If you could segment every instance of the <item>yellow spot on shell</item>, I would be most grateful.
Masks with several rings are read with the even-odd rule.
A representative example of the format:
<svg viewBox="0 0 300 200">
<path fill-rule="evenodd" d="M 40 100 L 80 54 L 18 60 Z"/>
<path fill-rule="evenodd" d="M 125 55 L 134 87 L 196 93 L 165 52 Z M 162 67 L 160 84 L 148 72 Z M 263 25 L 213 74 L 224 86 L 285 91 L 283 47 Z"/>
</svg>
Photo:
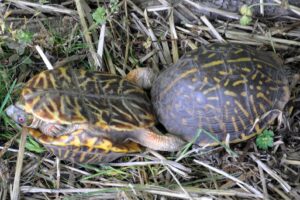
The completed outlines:
<svg viewBox="0 0 300 200">
<path fill-rule="evenodd" d="M 75 113 L 73 117 L 72 122 L 75 123 L 85 122 L 86 120 L 86 119 L 82 114 L 80 111 L 81 106 L 79 105 L 78 100 L 79 99 L 74 99 L 75 105 L 74 109 L 74 113 Z"/>
<path fill-rule="evenodd" d="M 42 88 L 46 87 L 45 82 L 45 77 L 46 79 L 45 72 L 40 73 L 38 76 L 35 76 L 35 80 L 33 81 L 35 81 L 33 87 L 36 88 Z M 41 80 L 43 82 L 41 87 L 39 84 L 40 84 L 40 83 Z"/>
<path fill-rule="evenodd" d="M 212 61 L 214 62 L 207 63 L 201 66 L 204 68 L 207 68 L 217 66 L 221 64 L 224 64 L 224 61 L 222 60 L 218 60 L 216 61 Z"/>
<path fill-rule="evenodd" d="M 241 139 L 244 140 L 245 140 L 246 136 L 243 132 L 242 134 L 240 134 Z"/>
<path fill-rule="evenodd" d="M 86 144 L 84 144 L 88 147 L 92 147 L 90 148 L 94 147 L 95 142 L 96 144 L 97 138 L 95 137 L 91 138 L 89 138 L 86 140 Z"/>
<path fill-rule="evenodd" d="M 110 150 L 111 150 L 112 146 L 113 146 L 110 140 L 104 139 L 98 141 L 101 142 L 96 144 L 95 143 L 94 148 L 101 149 L 102 149 L 107 152 Z"/>
<path fill-rule="evenodd" d="M 81 152 L 80 155 L 79 162 L 84 162 L 86 157 L 87 152 Z"/>
<path fill-rule="evenodd" d="M 241 57 L 243 58 L 234 59 L 230 59 L 226 62 L 230 63 L 234 63 L 239 62 L 237 63 L 242 62 L 247 62 L 251 61 L 251 58 L 249 57 Z"/>
<path fill-rule="evenodd" d="M 259 92 L 258 92 L 256 96 L 258 97 L 256 98 L 261 98 L 266 101 L 269 105 L 272 105 L 272 101 L 267 98 L 264 94 L 265 93 Z"/>
<path fill-rule="evenodd" d="M 229 79 L 227 79 L 224 84 L 224 85 L 226 88 L 229 83 Z"/>
<path fill-rule="evenodd" d="M 52 138 L 54 139 L 50 144 L 49 142 L 49 144 L 57 146 L 63 146 L 69 145 L 71 144 L 65 142 L 69 139 L 70 136 L 68 135 L 64 135 L 62 136 L 56 137 L 55 136 L 55 140 L 53 136 Z M 46 143 L 45 141 L 42 143 Z M 51 137 L 50 135 L 49 138 L 51 138 Z"/>
<path fill-rule="evenodd" d="M 60 73 L 63 77 L 64 80 L 67 80 L 67 82 L 71 82 L 71 78 L 67 73 L 67 68 L 63 67 L 59 68 Z"/>
<path fill-rule="evenodd" d="M 279 89 L 275 87 L 270 87 L 267 89 L 270 89 L 272 91 L 277 91 Z"/>
<path fill-rule="evenodd" d="M 251 79 L 254 80 L 255 80 L 258 74 L 257 70 L 252 76 Z"/>
<path fill-rule="evenodd" d="M 215 106 L 208 104 L 207 103 L 204 107 L 205 110 L 211 110 L 209 109 L 215 110 L 217 108 Z"/>
<path fill-rule="evenodd" d="M 223 93 L 228 96 L 237 97 L 237 94 L 231 91 L 227 90 Z"/>
<path fill-rule="evenodd" d="M 245 50 L 241 49 L 239 49 L 235 51 L 234 54 L 238 54 L 243 52 Z"/>
<path fill-rule="evenodd" d="M 253 58 L 254 61 L 262 63 L 268 66 L 268 67 L 277 68 L 277 66 L 273 66 L 275 65 L 270 63 L 263 61 L 265 60 L 256 59 L 258 58 Z M 259 68 L 260 68 L 258 65 L 256 66 Z"/>
<path fill-rule="evenodd" d="M 26 101 L 25 99 L 25 104 L 24 109 L 25 111 L 31 113 L 33 109 L 34 105 L 36 105 L 40 100 L 40 96 L 36 96 L 38 97 L 34 97 L 30 103 L 30 101 Z"/>
<path fill-rule="evenodd" d="M 209 55 L 206 57 L 210 58 L 214 57 L 216 54 L 217 53 L 213 53 Z"/>
<path fill-rule="evenodd" d="M 240 131 L 238 129 L 237 123 L 236 125 L 236 120 L 234 116 L 231 117 L 232 122 L 235 132 L 236 132 Z"/>
<path fill-rule="evenodd" d="M 49 100 L 50 105 L 53 107 L 54 111 L 50 112 L 53 116 L 54 119 L 56 120 L 60 120 L 59 109 L 57 106 L 57 104 L 51 100 Z M 62 103 L 61 105 L 63 105 Z"/>
<path fill-rule="evenodd" d="M 228 75 L 228 72 L 224 71 L 219 71 L 218 73 L 222 76 Z"/>
<path fill-rule="evenodd" d="M 198 71 L 198 68 L 191 68 L 191 69 L 186 71 L 183 73 L 172 82 L 168 85 L 164 91 L 162 91 L 161 95 L 160 93 L 160 98 L 164 98 L 163 97 L 177 82 L 186 77 Z"/>
<path fill-rule="evenodd" d="M 72 153 L 68 150 L 65 150 L 64 157 L 63 155 L 62 159 L 68 159 L 69 158 L 69 154 Z"/>
<path fill-rule="evenodd" d="M 60 159 L 62 156 L 62 150 L 61 149 L 57 149 L 57 155 Z"/>
<path fill-rule="evenodd" d="M 221 80 L 219 78 L 215 77 L 212 78 L 216 81 L 215 82 L 219 83 Z"/>
<path fill-rule="evenodd" d="M 260 103 L 259 106 L 259 108 L 263 111 L 261 112 L 266 113 L 267 112 L 264 105 Z"/>
<path fill-rule="evenodd" d="M 204 93 L 202 94 L 206 95 L 211 92 L 216 90 L 216 87 L 212 87 L 208 89 L 202 92 Z"/>
<path fill-rule="evenodd" d="M 101 120 L 97 122 L 96 121 L 95 125 L 101 127 L 101 129 L 105 130 L 109 130 L 109 126 L 108 125 L 105 121 Z"/>
<path fill-rule="evenodd" d="M 246 130 L 247 129 L 247 125 L 246 127 L 245 123 L 241 117 L 241 116 L 238 115 L 239 120 L 243 127 L 243 130 Z"/>
<path fill-rule="evenodd" d="M 257 133 L 261 133 L 262 131 L 262 130 L 259 125 L 260 124 L 256 124 L 254 129 L 255 129 L 256 134 Z"/>
<path fill-rule="evenodd" d="M 216 96 L 210 96 L 212 97 L 207 97 L 208 100 L 218 100 L 220 99 Z"/>
<path fill-rule="evenodd" d="M 250 73 L 251 71 L 248 67 L 244 67 L 241 69 L 245 72 Z"/>
<path fill-rule="evenodd" d="M 234 87 L 239 85 L 242 84 L 248 83 L 247 82 L 247 80 L 238 80 L 240 81 L 235 81 L 233 84 Z"/>
<path fill-rule="evenodd" d="M 78 146 L 78 147 L 82 145 L 82 142 L 78 136 L 74 136 L 74 137 L 70 144 L 73 146 Z"/>
<path fill-rule="evenodd" d="M 250 95 L 249 99 L 251 106 L 252 107 L 255 114 L 255 117 L 258 117 L 258 113 L 254 102 L 253 95 Z M 251 123 L 253 123 L 252 117 L 251 119 L 252 120 Z"/>
<path fill-rule="evenodd" d="M 53 75 L 51 74 L 49 74 L 49 80 L 51 83 L 53 87 L 53 88 L 57 88 L 56 82 Z"/>
<path fill-rule="evenodd" d="M 239 101 L 235 100 L 235 103 L 238 107 L 248 119 L 249 115 L 249 114 L 241 104 Z"/>
</svg>

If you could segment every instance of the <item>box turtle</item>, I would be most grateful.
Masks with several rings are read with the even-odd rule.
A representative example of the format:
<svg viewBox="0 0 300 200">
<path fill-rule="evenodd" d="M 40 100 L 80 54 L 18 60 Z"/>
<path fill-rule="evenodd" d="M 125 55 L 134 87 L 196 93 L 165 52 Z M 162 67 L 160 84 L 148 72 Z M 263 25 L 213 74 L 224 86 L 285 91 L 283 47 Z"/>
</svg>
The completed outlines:
<svg viewBox="0 0 300 200">
<path fill-rule="evenodd" d="M 290 96 L 289 85 L 285 71 L 280 60 L 274 53 L 256 50 L 255 49 L 244 45 L 224 44 L 211 44 L 202 47 L 185 55 L 179 59 L 177 63 L 163 71 L 154 82 L 151 91 L 153 106 L 159 120 L 169 132 L 178 136 L 187 141 L 195 141 L 199 146 L 215 145 L 229 138 L 229 142 L 239 142 L 250 138 L 258 133 L 282 114 L 282 111 Z"/>
<path fill-rule="evenodd" d="M 157 133 L 153 130 L 156 120 L 150 101 L 145 92 L 141 88 L 129 81 L 116 75 L 108 74 L 80 69 L 75 69 L 62 67 L 52 70 L 43 71 L 31 78 L 25 85 L 21 92 L 19 101 L 14 105 L 9 106 L 6 110 L 7 115 L 11 117 L 17 123 L 29 128 L 29 133 L 48 148 L 56 155 L 61 158 L 79 162 L 93 162 L 110 161 L 126 153 L 132 153 L 141 151 L 139 144 L 156 150 L 169 151 L 177 150 L 184 142 L 177 137 L 172 135 L 162 135 Z"/>
</svg>

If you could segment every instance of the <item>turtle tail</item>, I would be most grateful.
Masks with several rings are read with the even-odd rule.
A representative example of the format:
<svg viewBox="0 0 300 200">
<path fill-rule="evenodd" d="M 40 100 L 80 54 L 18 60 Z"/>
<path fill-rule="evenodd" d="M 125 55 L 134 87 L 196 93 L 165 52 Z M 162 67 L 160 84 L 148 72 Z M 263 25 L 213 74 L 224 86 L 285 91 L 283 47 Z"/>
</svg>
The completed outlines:
<svg viewBox="0 0 300 200">
<path fill-rule="evenodd" d="M 169 134 L 165 135 L 164 135 L 157 133 L 159 131 L 155 131 L 148 129 L 139 129 L 141 130 L 136 130 L 134 134 L 132 134 L 131 140 L 151 149 L 161 151 L 168 151 L 172 152 L 180 150 L 187 142 L 177 136 Z"/>
</svg>

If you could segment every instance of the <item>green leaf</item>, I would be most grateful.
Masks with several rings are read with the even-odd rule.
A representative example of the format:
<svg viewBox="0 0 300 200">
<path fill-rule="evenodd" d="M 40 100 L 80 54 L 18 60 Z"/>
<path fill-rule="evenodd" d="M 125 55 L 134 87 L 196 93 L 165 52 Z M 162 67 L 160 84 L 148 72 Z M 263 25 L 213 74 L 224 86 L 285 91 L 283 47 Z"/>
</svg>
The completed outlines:
<svg viewBox="0 0 300 200">
<path fill-rule="evenodd" d="M 252 11 L 251 7 L 247 6 L 248 5 L 244 5 L 240 8 L 240 12 L 243 16 L 247 16 L 251 17 L 252 15 Z"/>
<path fill-rule="evenodd" d="M 117 12 L 119 9 L 118 5 L 119 1 L 120 0 L 110 0 L 110 6 L 109 6 L 110 8 L 110 12 L 113 13 Z"/>
<path fill-rule="evenodd" d="M 251 23 L 252 19 L 251 17 L 244 15 L 240 18 L 240 24 L 244 26 L 249 25 Z"/>
<path fill-rule="evenodd" d="M 28 150 L 32 152 L 41 153 L 43 153 L 45 150 L 42 146 L 31 137 L 28 137 L 25 147 Z"/>
<path fill-rule="evenodd" d="M 33 38 L 33 34 L 29 32 L 26 32 L 22 30 L 19 30 L 16 35 L 16 39 L 17 38 L 19 42 L 27 44 L 31 43 Z"/>
<path fill-rule="evenodd" d="M 96 23 L 101 25 L 105 23 L 106 19 L 107 19 L 106 14 L 105 8 L 101 7 L 98 7 L 92 15 L 93 18 Z"/>
<path fill-rule="evenodd" d="M 267 147 L 272 147 L 273 145 L 273 141 L 274 135 L 273 131 L 268 130 L 264 130 L 262 134 L 259 135 L 256 139 L 256 143 L 257 147 L 263 150 L 267 150 L 269 148 Z"/>
</svg>

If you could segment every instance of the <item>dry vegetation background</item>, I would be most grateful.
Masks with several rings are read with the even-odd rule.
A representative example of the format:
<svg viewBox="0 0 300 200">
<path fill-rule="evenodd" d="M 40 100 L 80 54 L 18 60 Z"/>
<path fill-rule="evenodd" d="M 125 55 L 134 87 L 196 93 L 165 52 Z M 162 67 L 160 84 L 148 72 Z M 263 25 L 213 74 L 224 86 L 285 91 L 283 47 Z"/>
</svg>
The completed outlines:
<svg viewBox="0 0 300 200">
<path fill-rule="evenodd" d="M 224 42 L 248 44 L 257 48 L 274 51 L 284 60 L 285 65 L 298 69 L 300 58 L 300 2 L 273 0 L 264 1 L 246 0 L 241 1 L 225 0 L 203 1 L 199 0 L 153 1 L 129 0 L 82 0 L 66 1 L 38 0 L 34 1 L 0 0 L 0 111 L 1 117 L 0 148 L 0 199 L 10 199 L 16 166 L 19 142 L 20 130 L 4 114 L 5 107 L 15 101 L 22 86 L 31 76 L 47 68 L 34 46 L 39 45 L 51 63 L 55 66 L 69 65 L 110 72 L 124 76 L 130 70 L 139 67 L 151 67 L 159 72 L 173 63 L 183 54 L 202 45 L 215 42 Z M 258 150 L 254 140 L 231 146 L 230 153 L 221 147 L 212 149 L 162 154 L 149 150 L 139 155 L 128 156 L 106 165 L 94 165 L 74 164 L 63 161 L 58 162 L 54 157 L 31 139 L 27 140 L 20 183 L 20 199 L 208 199 L 300 199 L 300 142 L 298 104 L 297 98 L 298 88 L 293 91 L 293 103 L 296 107 L 295 111 L 287 116 L 283 127 L 275 131 L 274 146 L 266 150 Z M 239 8 L 244 4 L 252 5 L 261 2 L 268 4 L 253 7 L 252 22 L 247 25 L 241 25 Z M 92 14 L 100 7 L 104 8 L 95 19 Z"/>
</svg>

